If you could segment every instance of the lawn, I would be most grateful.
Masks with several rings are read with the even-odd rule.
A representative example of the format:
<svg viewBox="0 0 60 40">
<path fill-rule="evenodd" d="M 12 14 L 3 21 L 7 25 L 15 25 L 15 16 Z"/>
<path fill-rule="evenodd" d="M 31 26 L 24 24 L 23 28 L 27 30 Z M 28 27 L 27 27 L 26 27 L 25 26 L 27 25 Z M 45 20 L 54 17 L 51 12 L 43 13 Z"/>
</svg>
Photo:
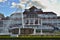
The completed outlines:
<svg viewBox="0 0 60 40">
<path fill-rule="evenodd" d="M 0 38 L 60 38 L 60 36 L 58 35 L 52 36 L 54 35 L 21 35 L 18 37 L 11 37 L 8 35 L 0 35 Z"/>
</svg>

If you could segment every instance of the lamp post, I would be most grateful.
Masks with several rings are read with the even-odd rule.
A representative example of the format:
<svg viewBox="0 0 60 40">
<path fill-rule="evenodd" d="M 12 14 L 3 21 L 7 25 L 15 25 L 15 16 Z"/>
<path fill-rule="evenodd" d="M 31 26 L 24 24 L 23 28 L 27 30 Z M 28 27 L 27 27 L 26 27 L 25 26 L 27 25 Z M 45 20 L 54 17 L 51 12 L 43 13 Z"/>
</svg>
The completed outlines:
<svg viewBox="0 0 60 40">
<path fill-rule="evenodd" d="M 16 5 L 18 6 L 17 9 L 20 9 L 22 17 L 22 26 L 24 29 L 24 24 L 23 13 L 23 9 L 21 5 Z"/>
</svg>

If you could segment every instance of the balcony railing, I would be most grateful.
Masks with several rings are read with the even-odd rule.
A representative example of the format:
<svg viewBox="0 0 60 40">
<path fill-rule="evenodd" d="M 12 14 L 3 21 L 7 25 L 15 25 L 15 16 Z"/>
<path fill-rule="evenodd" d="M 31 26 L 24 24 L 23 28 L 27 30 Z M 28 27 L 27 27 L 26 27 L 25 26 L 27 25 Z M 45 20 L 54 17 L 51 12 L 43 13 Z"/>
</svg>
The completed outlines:
<svg viewBox="0 0 60 40">
<path fill-rule="evenodd" d="M 11 28 L 17 27 L 21 27 L 23 25 L 21 24 L 15 24 L 8 26 Z"/>
</svg>

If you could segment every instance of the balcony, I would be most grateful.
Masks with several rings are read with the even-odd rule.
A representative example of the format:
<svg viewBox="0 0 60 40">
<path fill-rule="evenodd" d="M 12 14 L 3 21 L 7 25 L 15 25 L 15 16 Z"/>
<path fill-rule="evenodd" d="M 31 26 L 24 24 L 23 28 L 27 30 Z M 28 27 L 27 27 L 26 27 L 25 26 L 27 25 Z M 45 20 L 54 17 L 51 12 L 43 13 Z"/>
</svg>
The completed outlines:
<svg viewBox="0 0 60 40">
<path fill-rule="evenodd" d="M 22 24 L 14 24 L 9 27 L 11 28 L 18 28 L 22 26 Z"/>
<path fill-rule="evenodd" d="M 26 23 L 23 25 L 40 25 L 42 24 L 34 23 L 36 24 L 32 23 Z"/>
</svg>

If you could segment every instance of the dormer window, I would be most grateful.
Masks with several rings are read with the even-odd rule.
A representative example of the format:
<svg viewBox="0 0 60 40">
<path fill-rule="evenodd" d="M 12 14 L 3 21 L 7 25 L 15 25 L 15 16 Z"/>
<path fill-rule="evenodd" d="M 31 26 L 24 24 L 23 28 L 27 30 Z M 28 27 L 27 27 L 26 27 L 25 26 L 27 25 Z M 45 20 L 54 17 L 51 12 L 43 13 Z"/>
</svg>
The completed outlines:
<svg viewBox="0 0 60 40">
<path fill-rule="evenodd" d="M 38 11 L 36 8 L 34 11 Z"/>
<path fill-rule="evenodd" d="M 25 9 L 25 11 L 29 12 L 30 10 L 29 9 Z"/>
<path fill-rule="evenodd" d="M 31 13 L 27 14 L 27 17 L 30 18 L 37 18 L 38 16 L 36 12 L 29 12 Z"/>
<path fill-rule="evenodd" d="M 39 9 L 35 9 L 34 11 L 41 11 Z"/>
</svg>

